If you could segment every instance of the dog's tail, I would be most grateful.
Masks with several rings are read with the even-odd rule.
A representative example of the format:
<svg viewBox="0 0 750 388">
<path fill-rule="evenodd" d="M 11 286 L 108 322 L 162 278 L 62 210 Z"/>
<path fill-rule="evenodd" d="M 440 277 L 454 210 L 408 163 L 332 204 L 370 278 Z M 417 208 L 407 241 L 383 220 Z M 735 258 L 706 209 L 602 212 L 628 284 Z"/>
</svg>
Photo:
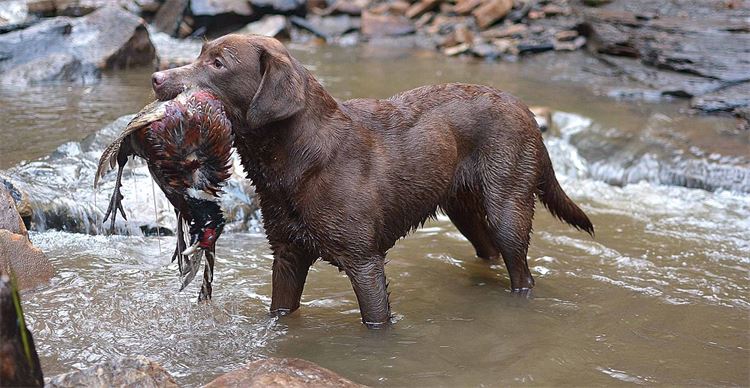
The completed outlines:
<svg viewBox="0 0 750 388">
<path fill-rule="evenodd" d="M 538 183 L 539 197 L 544 206 L 557 218 L 580 230 L 584 231 L 594 237 L 594 228 L 588 217 L 567 195 L 560 186 L 557 180 L 546 148 L 543 148 L 541 154 L 541 173 Z"/>
</svg>

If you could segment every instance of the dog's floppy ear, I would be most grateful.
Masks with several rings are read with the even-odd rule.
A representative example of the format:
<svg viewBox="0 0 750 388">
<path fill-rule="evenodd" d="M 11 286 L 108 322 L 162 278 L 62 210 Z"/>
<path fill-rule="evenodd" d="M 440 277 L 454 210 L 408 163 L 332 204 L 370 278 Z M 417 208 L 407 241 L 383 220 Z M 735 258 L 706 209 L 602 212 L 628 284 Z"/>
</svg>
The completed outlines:
<svg viewBox="0 0 750 388">
<path fill-rule="evenodd" d="M 261 81 L 246 113 L 246 119 L 251 128 L 258 128 L 270 123 L 285 119 L 300 111 L 304 107 L 305 91 L 306 86 L 302 66 L 295 61 L 284 51 L 269 47 L 262 47 L 260 54 L 259 63 L 262 76 Z"/>
</svg>

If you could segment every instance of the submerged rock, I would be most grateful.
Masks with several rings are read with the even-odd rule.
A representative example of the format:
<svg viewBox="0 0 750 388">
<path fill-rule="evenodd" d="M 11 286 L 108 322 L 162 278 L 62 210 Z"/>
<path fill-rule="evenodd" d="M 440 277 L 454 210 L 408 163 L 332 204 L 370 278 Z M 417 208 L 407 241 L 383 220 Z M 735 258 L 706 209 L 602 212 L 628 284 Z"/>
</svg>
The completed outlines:
<svg viewBox="0 0 750 388">
<path fill-rule="evenodd" d="M 287 387 L 299 388 L 306 387 L 364 387 L 361 385 L 353 382 L 341 376 L 336 373 L 305 360 L 293 358 L 270 358 L 248 363 L 240 369 L 225 374 L 208 383 L 204 388 Z"/>
<path fill-rule="evenodd" d="M 42 370 L 32 334 L 26 327 L 19 294 L 12 284 L 7 272 L 0 270 L 0 386 L 35 387 L 41 387 L 44 381 Z"/>
<path fill-rule="evenodd" d="M 159 364 L 150 360 L 143 356 L 136 356 L 107 362 L 85 369 L 54 376 L 47 381 L 45 387 L 52 388 L 95 387 L 121 387 L 172 388 L 178 386 L 172 376 Z"/>
<path fill-rule="evenodd" d="M 59 81 L 86 83 L 98 80 L 102 70 L 126 68 L 135 66 L 152 64 L 155 58 L 155 50 L 142 19 L 117 7 L 105 7 L 87 16 L 80 18 L 59 17 L 45 20 L 26 29 L 0 35 L 0 58 L 4 58 L 0 63 L 0 83 L 12 86 L 21 87 L 28 84 Z"/>
</svg>

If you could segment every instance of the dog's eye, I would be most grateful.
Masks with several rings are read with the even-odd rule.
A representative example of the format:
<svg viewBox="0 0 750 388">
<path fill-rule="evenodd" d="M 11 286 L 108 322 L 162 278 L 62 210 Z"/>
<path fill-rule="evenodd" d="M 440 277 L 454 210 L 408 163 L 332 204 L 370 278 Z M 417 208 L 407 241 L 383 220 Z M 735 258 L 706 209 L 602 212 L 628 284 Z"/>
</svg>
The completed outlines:
<svg viewBox="0 0 750 388">
<path fill-rule="evenodd" d="M 217 59 L 215 59 L 212 65 L 218 69 L 219 69 L 223 68 L 223 64 Z"/>
</svg>

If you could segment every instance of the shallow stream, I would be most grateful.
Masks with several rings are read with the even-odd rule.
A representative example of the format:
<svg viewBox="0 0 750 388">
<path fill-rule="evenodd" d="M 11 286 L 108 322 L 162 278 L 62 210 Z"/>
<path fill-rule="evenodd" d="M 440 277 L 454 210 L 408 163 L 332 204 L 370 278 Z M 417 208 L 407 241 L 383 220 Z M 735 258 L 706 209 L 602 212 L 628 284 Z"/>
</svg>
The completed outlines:
<svg viewBox="0 0 750 388">
<path fill-rule="evenodd" d="M 402 386 L 608 385 L 624 383 L 717 386 L 750 384 L 750 175 L 750 138 L 734 132 L 733 119 L 684 116 L 681 102 L 642 105 L 618 102 L 591 94 L 580 86 L 554 81 L 554 63 L 489 64 L 393 49 L 296 47 L 295 52 L 338 98 L 383 97 L 421 84 L 457 81 L 489 84 L 513 92 L 533 105 L 544 105 L 556 110 L 553 129 L 545 137 L 562 185 L 590 216 L 597 229 L 594 240 L 560 223 L 538 205 L 529 259 L 537 284 L 530 298 L 511 295 L 504 265 L 477 260 L 470 245 L 442 215 L 391 249 L 387 271 L 397 323 L 389 330 L 369 331 L 360 324 L 356 301 L 348 280 L 331 266 L 318 262 L 309 276 L 300 311 L 279 321 L 268 316 L 272 260 L 263 233 L 243 232 L 227 234 L 219 241 L 214 297 L 210 305 L 196 305 L 199 282 L 180 294 L 176 265 L 168 263 L 174 240 L 170 237 L 84 235 L 58 231 L 32 232 L 32 241 L 47 253 L 57 271 L 50 285 L 23 294 L 25 308 L 47 376 L 119 356 L 142 354 L 162 364 L 185 386 L 197 386 L 252 359 L 271 356 L 305 358 L 363 384 Z M 0 89 L 0 169 L 47 155 L 65 141 L 80 140 L 121 115 L 135 112 L 151 98 L 147 71 L 107 76 L 101 84 L 82 87 L 59 86 L 17 91 Z"/>
</svg>

